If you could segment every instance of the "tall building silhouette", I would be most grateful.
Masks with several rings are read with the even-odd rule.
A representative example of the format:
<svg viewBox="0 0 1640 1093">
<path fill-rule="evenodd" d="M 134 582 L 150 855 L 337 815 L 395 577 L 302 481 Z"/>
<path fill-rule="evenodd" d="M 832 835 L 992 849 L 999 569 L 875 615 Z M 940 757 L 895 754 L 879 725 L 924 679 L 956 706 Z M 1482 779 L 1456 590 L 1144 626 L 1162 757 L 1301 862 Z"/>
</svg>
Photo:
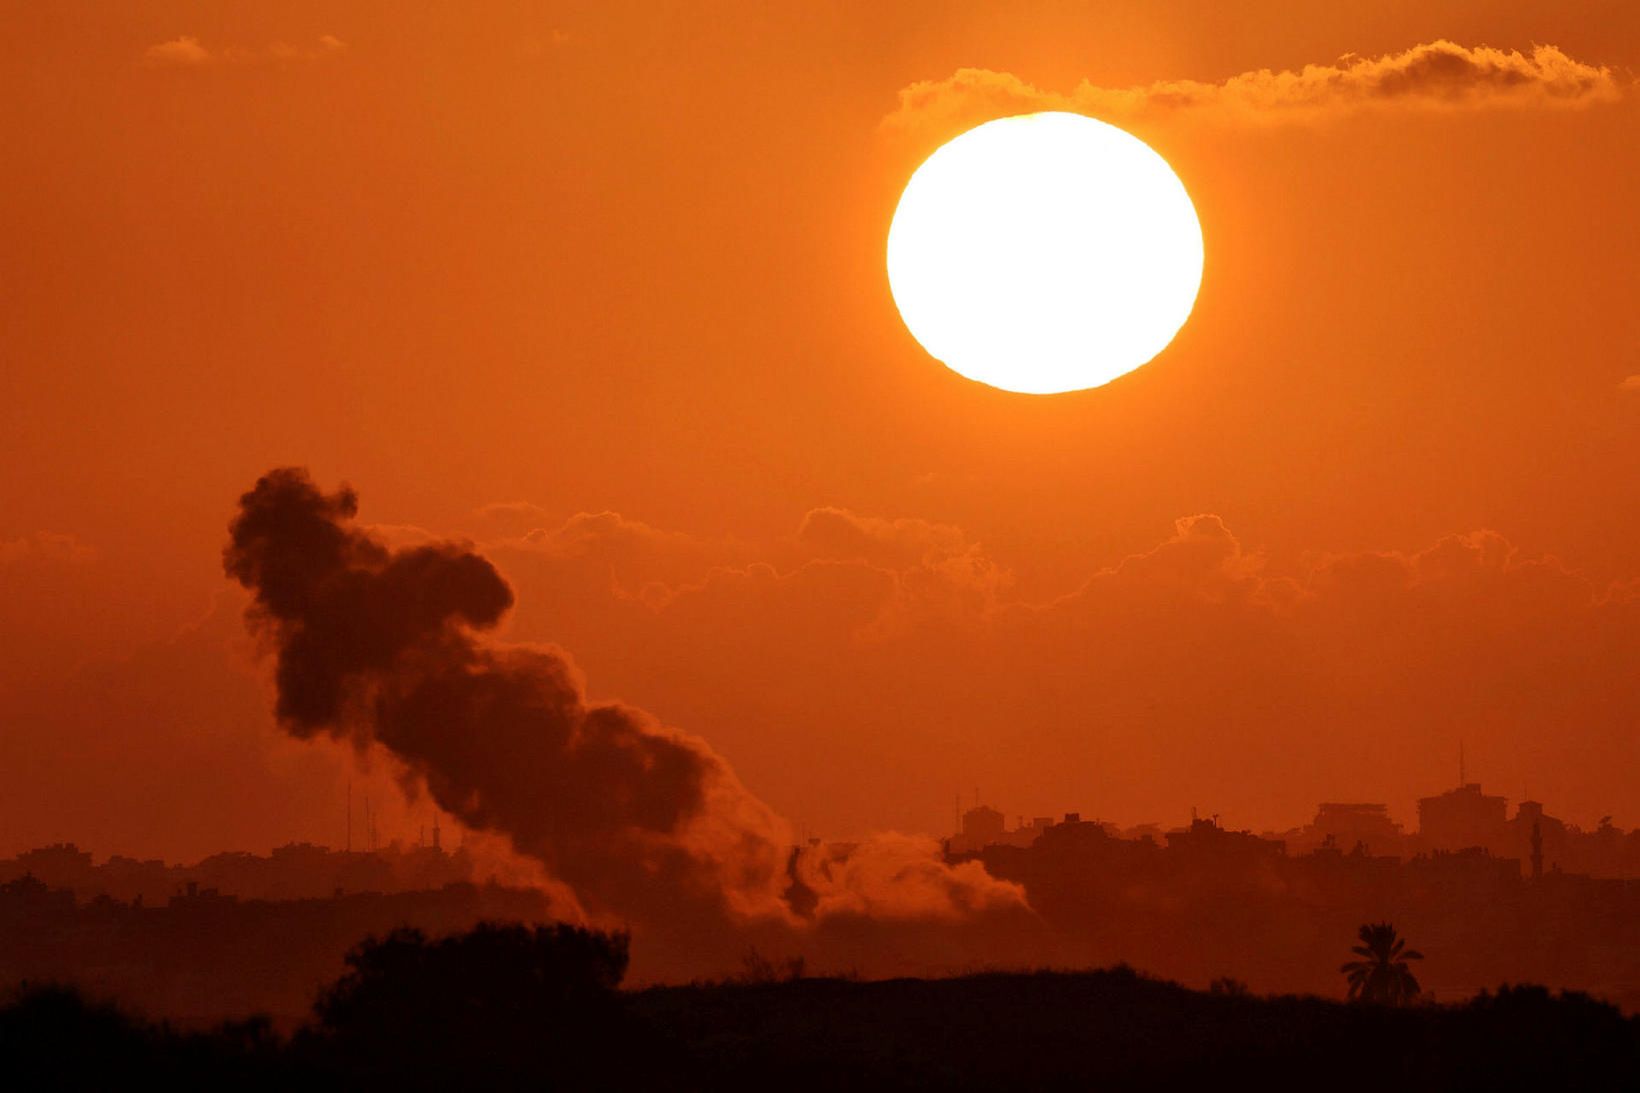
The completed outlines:
<svg viewBox="0 0 1640 1093">
<path fill-rule="evenodd" d="M 1467 783 L 1445 793 L 1418 799 L 1419 835 L 1425 845 L 1433 849 L 1452 850 L 1491 845 L 1504 830 L 1507 811 L 1506 797 L 1483 794 L 1480 783 Z"/>
</svg>

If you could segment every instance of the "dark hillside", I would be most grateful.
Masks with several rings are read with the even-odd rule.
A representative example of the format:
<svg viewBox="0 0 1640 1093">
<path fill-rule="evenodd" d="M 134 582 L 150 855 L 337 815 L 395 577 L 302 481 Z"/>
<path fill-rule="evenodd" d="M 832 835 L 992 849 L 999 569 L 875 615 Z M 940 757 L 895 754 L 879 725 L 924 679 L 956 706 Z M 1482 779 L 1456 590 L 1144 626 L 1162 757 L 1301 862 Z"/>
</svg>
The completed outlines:
<svg viewBox="0 0 1640 1093">
<path fill-rule="evenodd" d="M 406 929 L 361 943 L 347 956 L 347 972 L 320 995 L 310 1020 L 287 1039 L 262 1019 L 191 1031 L 152 1023 L 63 988 L 25 986 L 0 1007 L 0 1089 L 92 1088 L 163 1083 L 183 1088 L 606 1089 L 1166 1089 L 1179 1088 L 1467 1090 L 1528 1088 L 1631 1091 L 1640 1088 L 1640 1021 L 1585 996 L 1530 987 L 1502 988 L 1460 1006 L 1349 1004 L 1308 997 L 1257 998 L 1229 980 L 1204 993 L 1121 968 L 1084 972 L 990 973 L 948 979 L 875 981 L 800 978 L 801 966 L 748 962 L 748 982 L 619 990 L 627 961 L 627 938 L 568 926 L 534 927 L 488 924 L 439 939 Z"/>
<path fill-rule="evenodd" d="M 820 979 L 773 984 L 655 988 L 633 996 L 635 1013 L 690 1046 L 703 1074 L 735 1084 L 785 1088 L 913 1088 L 1163 1087 L 1262 1082 L 1269 1088 L 1494 1089 L 1540 1081 L 1545 1088 L 1640 1089 L 1640 1023 L 1597 1001 L 1528 987 L 1504 989 L 1463 1006 L 1392 1009 L 1300 997 L 1263 998 L 1199 992 L 1118 969 L 1080 973 L 984 974 L 954 979 L 866 982 Z"/>
</svg>

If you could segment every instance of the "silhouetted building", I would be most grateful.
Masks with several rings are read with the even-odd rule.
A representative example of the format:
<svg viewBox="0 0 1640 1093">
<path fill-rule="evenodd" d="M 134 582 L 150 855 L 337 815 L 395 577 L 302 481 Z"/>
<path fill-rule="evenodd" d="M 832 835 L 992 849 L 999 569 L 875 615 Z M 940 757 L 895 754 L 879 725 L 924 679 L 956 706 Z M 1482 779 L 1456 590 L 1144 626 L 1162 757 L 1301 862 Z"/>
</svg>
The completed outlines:
<svg viewBox="0 0 1640 1093">
<path fill-rule="evenodd" d="M 1285 842 L 1278 840 L 1265 838 L 1248 831 L 1229 830 L 1219 825 L 1216 817 L 1210 819 L 1193 819 L 1189 828 L 1168 832 L 1166 836 L 1169 851 L 1210 855 L 1221 858 L 1234 856 L 1259 857 L 1280 857 L 1285 855 Z"/>
<path fill-rule="evenodd" d="M 1284 841 L 1289 854 L 1300 855 L 1324 851 L 1400 859 L 1409 855 L 1408 836 L 1390 816 L 1386 805 L 1379 803 L 1351 803 L 1327 802 L 1319 805 L 1315 817 L 1308 825 L 1283 832 L 1264 832 L 1264 838 Z"/>
<path fill-rule="evenodd" d="M 122 855 L 111 856 L 104 864 L 94 865 L 91 854 L 67 843 L 27 851 L 12 859 L 0 859 L 0 882 L 30 873 L 52 887 L 70 889 L 83 900 L 103 894 L 124 902 L 139 897 L 159 904 L 190 883 L 242 898 L 290 899 L 327 897 L 338 890 L 391 892 L 434 889 L 472 879 L 472 861 L 464 850 L 448 853 L 437 847 L 401 847 L 397 842 L 376 852 L 345 852 L 305 843 L 285 844 L 265 856 L 236 851 L 217 853 L 191 865 L 171 865 L 159 860 L 142 861 Z"/>
<path fill-rule="evenodd" d="M 1037 817 L 1028 825 L 1019 817 L 1019 827 L 1006 829 L 1004 813 L 989 806 L 980 805 L 963 813 L 961 830 L 947 841 L 948 853 L 961 854 L 978 852 L 989 846 L 1006 846 L 1027 847 L 1033 844 L 1044 831 L 1053 826 L 1051 818 Z M 1076 815 L 1067 814 L 1067 821 Z"/>
<path fill-rule="evenodd" d="M 1005 816 L 998 810 L 982 804 L 963 813 L 960 838 L 964 844 L 976 849 L 999 841 L 1005 827 Z"/>
<path fill-rule="evenodd" d="M 1386 805 L 1378 803 L 1345 803 L 1330 802 L 1320 804 L 1310 830 L 1324 842 L 1348 852 L 1361 845 L 1367 854 L 1401 856 L 1405 836 L 1399 825 L 1389 817 Z"/>
<path fill-rule="evenodd" d="M 1473 846 L 1451 851 L 1437 850 L 1426 856 L 1420 855 L 1406 863 L 1407 872 L 1434 885 L 1476 897 L 1512 891 L 1521 883 L 1521 868 L 1519 859 L 1496 857 L 1483 847 Z"/>
<path fill-rule="evenodd" d="M 1467 783 L 1437 796 L 1420 798 L 1418 802 L 1419 840 L 1426 848 L 1434 850 L 1458 850 L 1473 847 L 1492 847 L 1504 835 L 1507 810 L 1507 798 L 1483 794 L 1480 783 Z"/>
</svg>

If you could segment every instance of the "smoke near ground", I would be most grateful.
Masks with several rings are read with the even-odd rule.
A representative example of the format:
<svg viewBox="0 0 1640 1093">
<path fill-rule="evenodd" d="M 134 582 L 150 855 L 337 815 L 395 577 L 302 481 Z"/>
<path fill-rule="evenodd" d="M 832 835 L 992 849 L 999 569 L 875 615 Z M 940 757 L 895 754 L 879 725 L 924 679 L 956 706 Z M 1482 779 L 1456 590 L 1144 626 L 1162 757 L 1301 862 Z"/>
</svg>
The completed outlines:
<svg viewBox="0 0 1640 1093">
<path fill-rule="evenodd" d="M 355 524 L 358 497 L 347 486 L 327 495 L 300 468 L 269 471 L 241 498 L 224 557 L 225 571 L 254 595 L 248 621 L 275 657 L 276 713 L 283 728 L 304 740 L 323 734 L 385 749 L 401 764 L 407 789 L 425 787 L 438 805 L 472 829 L 499 834 L 569 888 L 589 915 L 614 917 L 690 946 L 722 944 L 735 932 L 779 946 L 834 929 L 858 939 L 863 923 L 892 923 L 896 935 L 916 921 L 947 927 L 986 915 L 1025 914 L 1023 894 L 975 866 L 945 866 L 932 841 L 884 835 L 850 847 L 824 845 L 797 852 L 791 826 L 742 785 L 727 762 L 699 737 L 671 729 L 630 705 L 591 702 L 572 660 L 555 646 L 501 643 L 487 636 L 513 605 L 512 588 L 489 561 L 466 544 L 434 543 L 393 550 Z"/>
</svg>

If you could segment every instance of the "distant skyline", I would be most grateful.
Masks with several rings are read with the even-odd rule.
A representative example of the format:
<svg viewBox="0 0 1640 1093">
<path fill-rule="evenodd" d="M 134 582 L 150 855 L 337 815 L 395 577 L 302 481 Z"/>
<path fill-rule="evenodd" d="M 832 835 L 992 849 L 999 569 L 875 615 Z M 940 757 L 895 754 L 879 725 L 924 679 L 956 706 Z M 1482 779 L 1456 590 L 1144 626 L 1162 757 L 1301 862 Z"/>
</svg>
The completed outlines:
<svg viewBox="0 0 1640 1093">
<path fill-rule="evenodd" d="M 1306 813 L 1272 825 L 1251 825 L 1205 805 L 1192 807 L 1184 816 L 1140 819 L 1104 814 L 1085 805 L 1033 810 L 1011 809 L 981 793 L 976 802 L 973 790 L 955 795 L 955 816 L 948 803 L 946 823 L 930 827 L 925 834 L 943 837 L 961 828 L 963 817 L 978 806 L 1000 813 L 1006 826 L 1022 820 L 1027 826 L 1044 817 L 1055 824 L 1073 816 L 1127 831 L 1153 827 L 1166 831 L 1187 829 L 1196 818 L 1213 821 L 1228 830 L 1242 830 L 1273 837 L 1307 828 L 1325 804 L 1380 805 L 1408 837 L 1420 831 L 1417 804 L 1421 798 L 1439 796 L 1478 784 L 1473 781 L 1446 786 L 1412 798 L 1409 807 L 1398 811 L 1394 801 L 1356 799 L 1317 800 Z M 495 838 L 467 830 L 442 813 L 429 810 L 424 798 L 419 807 L 393 806 L 394 814 L 409 825 L 402 830 L 378 830 L 375 848 L 360 843 L 351 849 L 357 854 L 402 853 L 435 848 L 429 835 L 436 816 L 442 830 L 443 851 L 450 853 L 457 849 L 470 850 L 485 869 L 506 869 L 511 856 Z M 260 856 L 282 848 L 309 846 L 329 852 L 346 852 L 345 818 L 339 834 L 333 837 L 293 838 L 261 845 L 221 846 L 191 858 L 158 856 L 169 865 L 187 865 L 220 854 L 247 853 Z M 1610 813 L 1600 813 L 1586 826 L 1574 817 L 1590 810 L 1573 805 L 1512 795 L 1479 782 L 1482 793 L 1505 799 L 1511 819 L 1522 802 L 1541 804 L 1546 813 L 1586 833 L 1597 830 L 1601 820 L 1613 819 Z M 112 857 L 146 857 L 65 835 L 31 844 L 0 848 L 0 855 L 16 856 L 33 850 L 66 846 L 90 853 L 96 863 Z M 799 825 L 798 840 L 844 838 L 834 833 Z M 1625 834 L 1630 829 L 1614 822 Z"/>
</svg>

